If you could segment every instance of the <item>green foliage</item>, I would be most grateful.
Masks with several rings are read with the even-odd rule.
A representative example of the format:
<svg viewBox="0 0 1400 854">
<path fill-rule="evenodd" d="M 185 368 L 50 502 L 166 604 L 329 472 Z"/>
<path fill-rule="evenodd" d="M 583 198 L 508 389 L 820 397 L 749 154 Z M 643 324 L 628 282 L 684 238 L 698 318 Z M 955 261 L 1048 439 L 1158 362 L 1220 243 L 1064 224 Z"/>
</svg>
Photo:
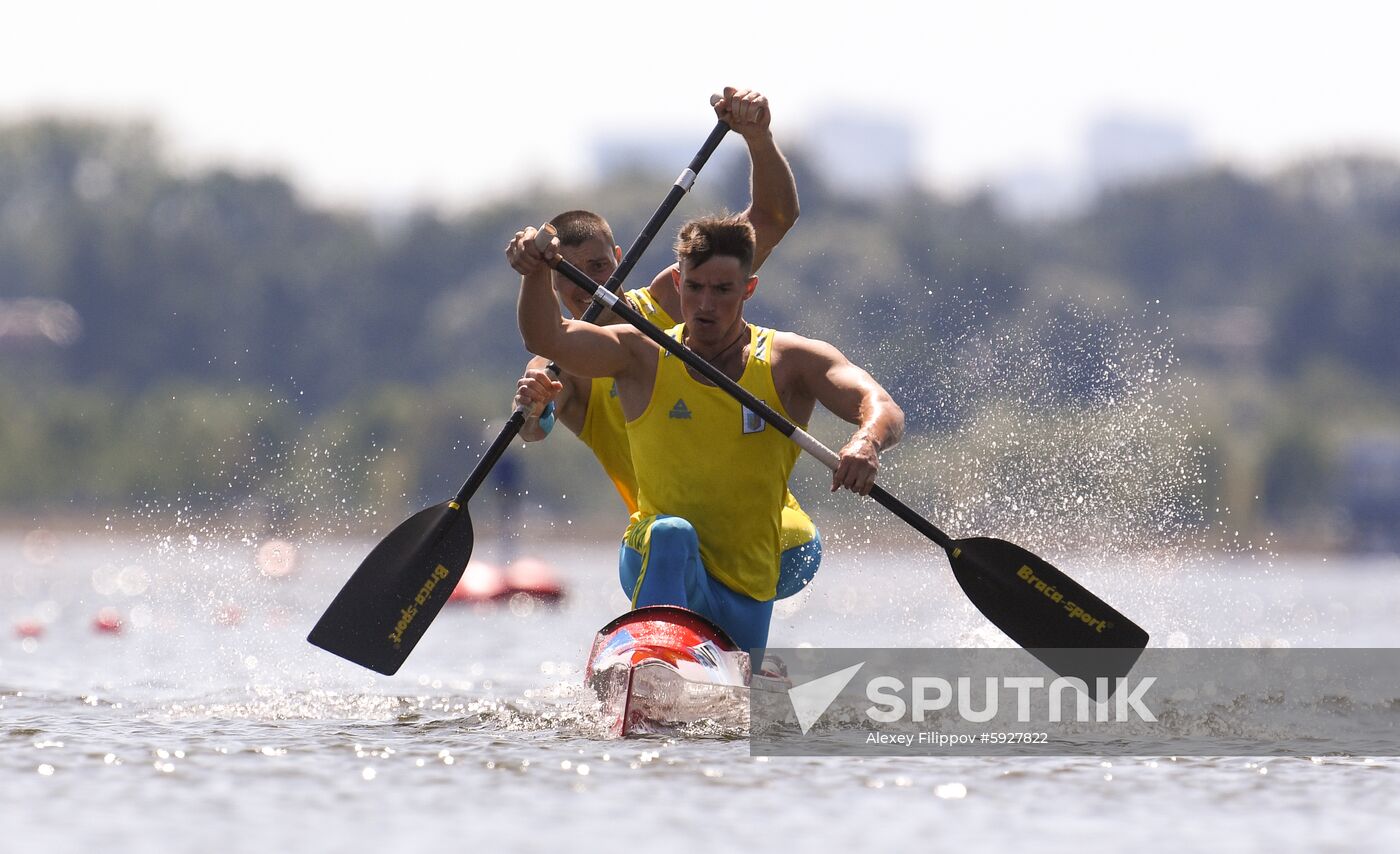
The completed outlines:
<svg viewBox="0 0 1400 854">
<path fill-rule="evenodd" d="M 76 308 L 82 333 L 65 347 L 0 335 L 0 506 L 117 505 L 163 494 L 312 505 L 330 495 L 348 505 L 382 508 L 452 493 L 507 410 L 511 386 L 525 358 L 513 321 L 516 280 L 500 250 L 513 231 L 572 206 L 594 207 L 609 215 L 620 243 L 629 244 L 670 178 L 645 176 L 564 196 L 533 189 L 515 199 L 459 214 L 423 208 L 395 218 L 314 206 L 278 175 L 175 169 L 150 126 L 36 119 L 0 127 L 0 308 L 24 298 L 59 300 Z M 835 196 L 795 149 L 793 161 L 803 195 L 803 219 L 763 269 L 751 318 L 831 340 L 873 371 L 906 405 L 914 432 L 976 431 L 1010 410 L 1065 432 L 1077 416 L 1149 397 L 1163 374 L 1248 379 L 1215 421 L 1252 449 L 1267 510 L 1293 512 L 1319 494 L 1351 414 L 1392 428 L 1400 405 L 1400 242 L 1400 163 L 1356 157 L 1311 161 L 1265 179 L 1217 169 L 1108 192 L 1082 215 L 1036 225 L 1007 219 L 986 195 L 957 201 L 914 190 L 874 201 Z M 549 471 L 554 488 L 540 502 L 615 513 L 615 498 L 568 438 L 531 449 L 524 458 Z M 1328 388 L 1366 388 L 1336 405 L 1327 427 L 1268 428 L 1234 415 L 1264 408 L 1273 424 L 1317 395 L 1319 370 Z M 745 170 L 719 157 L 680 214 L 744 205 Z M 665 233 L 640 265 L 634 285 L 667 262 Z M 1188 433 L 1200 426 L 1180 407 L 1159 413 Z M 1192 481 L 1197 504 L 1223 490 Z"/>
</svg>

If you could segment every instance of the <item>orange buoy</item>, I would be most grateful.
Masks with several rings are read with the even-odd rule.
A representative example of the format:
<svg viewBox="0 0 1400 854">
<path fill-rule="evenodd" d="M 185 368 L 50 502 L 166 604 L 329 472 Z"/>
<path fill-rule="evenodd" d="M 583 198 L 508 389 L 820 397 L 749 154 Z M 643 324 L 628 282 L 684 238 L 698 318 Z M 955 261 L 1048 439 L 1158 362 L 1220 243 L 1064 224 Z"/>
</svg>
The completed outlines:
<svg viewBox="0 0 1400 854">
<path fill-rule="evenodd" d="M 34 618 L 23 618 L 16 623 L 15 628 L 16 636 L 22 639 L 29 638 L 40 638 L 44 633 L 45 627 L 40 621 Z"/>
</svg>

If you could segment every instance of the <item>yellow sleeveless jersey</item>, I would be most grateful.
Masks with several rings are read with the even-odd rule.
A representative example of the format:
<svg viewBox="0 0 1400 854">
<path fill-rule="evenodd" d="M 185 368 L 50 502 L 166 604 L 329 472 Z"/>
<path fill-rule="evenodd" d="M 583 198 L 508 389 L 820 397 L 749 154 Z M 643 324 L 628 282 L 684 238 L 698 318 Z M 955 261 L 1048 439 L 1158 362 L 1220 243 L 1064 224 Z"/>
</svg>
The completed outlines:
<svg viewBox="0 0 1400 854">
<path fill-rule="evenodd" d="M 799 451 L 795 443 L 742 407 L 723 390 L 693 380 L 681 360 L 665 352 L 659 354 L 653 394 L 644 413 L 626 425 L 638 482 L 637 505 L 629 531 L 636 530 L 645 519 L 659 514 L 676 515 L 689 521 L 698 534 L 702 559 L 708 571 L 729 588 L 762 602 L 775 598 L 780 563 L 782 511 L 788 498 L 787 481 Z M 773 331 L 750 325 L 750 355 L 738 384 L 786 417 L 773 381 L 771 364 Z M 683 325 L 676 325 L 667 333 L 678 340 L 683 339 Z"/>
<path fill-rule="evenodd" d="M 590 394 L 583 425 L 579 437 L 595 455 L 626 505 L 630 515 L 638 510 L 637 495 L 637 483 L 624 424 L 625 420 L 617 394 L 615 381 L 611 378 L 593 378 L 591 382 Z M 662 329 L 668 329 L 677 324 L 654 298 L 646 287 L 627 291 L 624 296 L 643 316 Z"/>
<path fill-rule="evenodd" d="M 593 378 L 591 382 L 589 401 L 580 438 L 596 457 L 626 506 L 629 514 L 637 512 L 637 483 L 625 427 L 625 421 L 613 378 Z M 816 535 L 815 525 L 789 491 L 785 496 L 782 518 L 780 552 L 809 543 Z M 626 292 L 625 296 L 642 315 L 662 329 L 669 329 L 677 324 L 654 298 L 646 287 Z"/>
</svg>

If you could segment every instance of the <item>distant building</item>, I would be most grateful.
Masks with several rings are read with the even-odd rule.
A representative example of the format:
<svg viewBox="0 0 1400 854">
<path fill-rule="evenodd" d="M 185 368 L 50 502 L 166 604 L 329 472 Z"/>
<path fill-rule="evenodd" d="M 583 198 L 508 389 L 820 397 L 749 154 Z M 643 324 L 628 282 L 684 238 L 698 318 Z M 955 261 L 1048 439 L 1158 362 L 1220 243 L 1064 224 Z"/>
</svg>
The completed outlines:
<svg viewBox="0 0 1400 854">
<path fill-rule="evenodd" d="M 915 180 L 915 136 L 912 128 L 902 120 L 872 115 L 842 113 L 818 117 L 811 131 L 804 136 L 803 148 L 820 173 L 825 184 L 831 191 L 844 195 L 863 197 L 880 196 L 908 188 Z"/>
<path fill-rule="evenodd" d="M 1059 167 L 1029 166 L 1011 171 L 996 182 L 996 200 L 1010 214 L 1025 218 L 1047 218 L 1079 212 L 1101 189 L 1182 172 L 1194 167 L 1200 159 L 1194 136 L 1188 126 L 1172 122 L 1114 113 L 1094 121 L 1085 131 L 1082 163 Z"/>
<path fill-rule="evenodd" d="M 779 143 L 791 153 L 800 153 L 819 173 L 823 188 L 841 195 L 865 198 L 880 196 L 904 190 L 916 182 L 914 130 L 906 123 L 896 118 L 841 113 L 818 117 L 805 134 L 786 134 Z M 593 160 L 599 179 L 604 181 L 630 174 L 677 174 L 693 156 L 699 141 L 691 136 L 664 134 L 641 136 L 634 135 L 598 138 L 593 144 Z M 723 174 L 746 160 L 741 146 L 732 144 L 720 147 L 707 169 L 712 174 Z"/>
<path fill-rule="evenodd" d="M 997 180 L 994 193 L 997 202 L 1004 211 L 1014 216 L 1029 219 L 1046 219 L 1074 212 L 1080 209 L 1088 199 L 1089 189 L 1083 177 L 1070 171 L 1036 167 L 1028 167 L 1013 171 Z"/>
<path fill-rule="evenodd" d="M 1137 181 L 1146 180 L 1187 170 L 1198 162 L 1199 156 L 1194 136 L 1189 127 L 1175 122 L 1121 114 L 1112 114 L 1100 118 L 1091 124 L 1086 133 L 1085 142 L 1088 176 L 1098 188 Z"/>
<path fill-rule="evenodd" d="M 624 175 L 661 173 L 673 178 L 689 163 L 702 140 L 681 135 L 651 135 L 647 136 L 629 135 L 630 136 L 602 137 L 593 142 L 593 159 L 599 178 L 605 181 Z M 724 160 L 724 147 L 715 154 L 715 162 Z"/>
</svg>

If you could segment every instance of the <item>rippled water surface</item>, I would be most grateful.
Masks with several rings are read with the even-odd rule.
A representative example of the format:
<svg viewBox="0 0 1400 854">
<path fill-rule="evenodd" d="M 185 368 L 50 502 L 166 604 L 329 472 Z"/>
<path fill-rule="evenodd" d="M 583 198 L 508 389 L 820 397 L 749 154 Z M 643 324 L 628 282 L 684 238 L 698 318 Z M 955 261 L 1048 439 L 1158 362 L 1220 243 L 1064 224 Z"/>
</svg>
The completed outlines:
<svg viewBox="0 0 1400 854">
<path fill-rule="evenodd" d="M 621 845 L 713 852 L 755 842 L 816 851 L 1023 847 L 1054 851 L 1103 849 L 1346 850 L 1400 846 L 1400 761 L 1386 758 L 872 759 L 750 757 L 744 732 L 705 723 L 686 733 L 617 741 L 604 738 L 579 674 L 595 629 L 626 606 L 615 582 L 612 545 L 555 548 L 550 559 L 571 594 L 562 607 L 451 607 L 440 616 L 398 676 L 381 678 L 305 644 L 304 634 L 371 544 L 352 542 L 301 547 L 296 570 L 285 578 L 264 577 L 254 561 L 257 543 L 231 538 L 64 535 L 38 538 L 20 533 L 0 540 L 0 807 L 5 851 L 158 851 L 545 850 L 615 850 Z M 1126 566 L 1055 555 L 1065 569 L 1153 631 L 1155 643 L 1188 646 L 1400 646 L 1400 562 L 1156 558 Z M 937 553 L 866 554 L 835 548 L 811 592 L 780 606 L 771 641 L 775 644 L 987 646 L 1001 642 L 964 600 Z M 107 606 L 123 621 L 119 633 L 97 631 L 93 623 Z"/>
</svg>

